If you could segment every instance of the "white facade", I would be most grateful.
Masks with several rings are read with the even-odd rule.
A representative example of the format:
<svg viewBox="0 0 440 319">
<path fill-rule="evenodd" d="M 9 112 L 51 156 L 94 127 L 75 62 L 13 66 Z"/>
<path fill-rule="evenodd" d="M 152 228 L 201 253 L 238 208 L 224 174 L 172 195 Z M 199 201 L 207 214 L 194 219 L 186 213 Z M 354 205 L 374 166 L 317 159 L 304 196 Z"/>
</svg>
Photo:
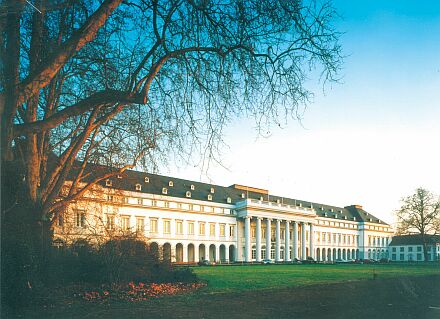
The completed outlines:
<svg viewBox="0 0 440 319">
<path fill-rule="evenodd" d="M 173 262 L 191 263 L 206 259 L 219 263 L 238 262 L 258 262 L 264 259 L 272 259 L 278 262 L 289 262 L 295 258 L 300 259 L 311 257 L 319 261 L 334 261 L 340 259 L 361 259 L 366 258 L 379 259 L 388 256 L 388 245 L 392 235 L 392 231 L 389 225 L 378 220 L 374 222 L 366 220 L 360 221 L 332 209 L 329 217 L 321 211 L 324 207 L 304 207 L 300 204 L 285 204 L 279 201 L 264 200 L 262 196 L 257 199 L 246 198 L 244 193 L 234 202 L 228 197 L 225 203 L 213 202 L 209 193 L 205 200 L 193 199 L 186 191 L 186 196 L 169 196 L 163 187 L 161 195 L 141 191 L 141 187 L 137 183 L 134 191 L 112 188 L 109 182 L 105 187 L 97 187 L 78 202 L 71 204 L 54 228 L 54 234 L 58 241 L 69 243 L 81 238 L 97 241 L 109 239 L 116 230 L 128 233 L 134 233 L 146 239 L 151 246 L 160 251 L 163 258 L 168 258 Z M 212 195 L 215 190 L 211 188 Z"/>
</svg>

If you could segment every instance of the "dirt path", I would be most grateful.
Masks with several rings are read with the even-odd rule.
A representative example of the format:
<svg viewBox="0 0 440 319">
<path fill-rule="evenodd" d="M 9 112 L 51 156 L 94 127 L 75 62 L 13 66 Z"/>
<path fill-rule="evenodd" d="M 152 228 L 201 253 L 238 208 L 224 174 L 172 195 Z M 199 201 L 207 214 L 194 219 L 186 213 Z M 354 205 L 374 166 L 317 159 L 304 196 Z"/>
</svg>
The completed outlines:
<svg viewBox="0 0 440 319">
<path fill-rule="evenodd" d="M 85 302 L 71 306 L 58 306 L 49 310 L 40 311 L 30 310 L 19 318 L 136 318 L 237 318 L 243 319 L 250 318 L 336 318 L 340 319 L 349 318 L 387 319 L 394 318 L 440 319 L 440 276 L 419 277 L 349 282 L 339 284 L 317 285 L 305 287 L 262 291 L 252 291 L 238 294 L 192 294 L 171 298 L 167 297 L 142 303 L 121 303 L 106 305 Z"/>
</svg>

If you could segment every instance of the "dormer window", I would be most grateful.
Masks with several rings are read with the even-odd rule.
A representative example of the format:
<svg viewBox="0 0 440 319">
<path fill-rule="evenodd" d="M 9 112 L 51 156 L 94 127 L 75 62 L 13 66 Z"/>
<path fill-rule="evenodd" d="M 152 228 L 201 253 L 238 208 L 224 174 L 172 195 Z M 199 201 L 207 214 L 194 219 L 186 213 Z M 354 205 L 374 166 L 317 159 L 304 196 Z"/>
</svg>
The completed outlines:
<svg viewBox="0 0 440 319">
<path fill-rule="evenodd" d="M 186 197 L 189 198 L 191 198 L 191 192 L 189 191 L 186 192 Z"/>
<path fill-rule="evenodd" d="M 280 203 L 280 199 L 278 199 L 275 201 L 279 204 Z"/>
<path fill-rule="evenodd" d="M 302 207 L 302 203 L 298 203 L 300 204 L 297 206 Z"/>
<path fill-rule="evenodd" d="M 211 187 L 210 190 L 211 193 L 214 193 L 215 192 L 214 188 Z"/>
<path fill-rule="evenodd" d="M 334 211 L 332 207 L 331 212 L 333 212 Z"/>
<path fill-rule="evenodd" d="M 260 196 L 260 201 L 263 201 L 264 200 L 263 196 Z"/>
<path fill-rule="evenodd" d="M 208 194 L 208 200 L 211 201 L 212 199 L 212 195 L 210 194 Z"/>
<path fill-rule="evenodd" d="M 324 209 L 323 205 L 322 207 L 321 205 L 320 210 L 323 211 Z"/>
<path fill-rule="evenodd" d="M 150 179 L 149 181 L 149 177 L 145 177 L 144 180 L 145 183 L 149 183 Z"/>
<path fill-rule="evenodd" d="M 195 186 L 193 185 L 191 185 L 190 188 L 191 190 L 195 190 Z"/>
<path fill-rule="evenodd" d="M 353 217 L 353 221 L 356 221 L 356 217 Z"/>
<path fill-rule="evenodd" d="M 168 185 L 169 187 L 173 187 L 173 181 L 169 181 Z"/>
<path fill-rule="evenodd" d="M 162 194 L 167 194 L 167 188 L 163 187 L 165 188 L 162 188 Z"/>
<path fill-rule="evenodd" d="M 227 203 L 231 203 L 232 201 L 230 197 L 227 197 Z"/>
<path fill-rule="evenodd" d="M 327 217 L 328 216 L 327 213 L 324 213 L 324 217 Z"/>
<path fill-rule="evenodd" d="M 141 184 L 136 184 L 135 187 L 136 191 L 141 191 L 142 187 Z"/>
<path fill-rule="evenodd" d="M 105 182 L 105 185 L 108 186 L 112 186 L 112 181 L 109 179 L 108 178 Z"/>
<path fill-rule="evenodd" d="M 241 198 L 245 198 L 245 194 L 243 192 L 241 195 Z"/>
<path fill-rule="evenodd" d="M 118 179 L 122 179 L 122 175 L 120 174 L 118 174 L 117 177 Z"/>
</svg>

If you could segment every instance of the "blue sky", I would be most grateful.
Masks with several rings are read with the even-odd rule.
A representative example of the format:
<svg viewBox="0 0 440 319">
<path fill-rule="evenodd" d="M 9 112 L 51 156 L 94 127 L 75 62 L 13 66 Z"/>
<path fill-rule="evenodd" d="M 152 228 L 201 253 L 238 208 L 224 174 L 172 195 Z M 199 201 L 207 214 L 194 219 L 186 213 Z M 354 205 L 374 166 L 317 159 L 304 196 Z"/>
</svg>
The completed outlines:
<svg viewBox="0 0 440 319">
<path fill-rule="evenodd" d="M 337 29 L 344 32 L 341 41 L 346 58 L 340 84 L 326 85 L 323 93 L 321 84 L 311 80 L 311 90 L 315 92 L 315 97 L 307 109 L 301 124 L 293 120 L 288 121 L 284 128 L 274 128 L 269 138 L 258 138 L 251 120 L 232 123 L 226 131 L 225 140 L 230 147 L 223 152 L 224 168 L 213 164 L 207 174 L 201 173 L 199 168 L 182 167 L 165 169 L 160 172 L 184 178 L 206 181 L 226 186 L 235 183 L 266 188 L 273 194 L 341 206 L 360 204 L 371 213 L 390 223 L 394 222 L 393 211 L 398 208 L 400 198 L 411 194 L 419 185 L 440 194 L 440 55 L 440 1 L 340 1 L 333 2 L 342 17 L 336 24 Z"/>
</svg>

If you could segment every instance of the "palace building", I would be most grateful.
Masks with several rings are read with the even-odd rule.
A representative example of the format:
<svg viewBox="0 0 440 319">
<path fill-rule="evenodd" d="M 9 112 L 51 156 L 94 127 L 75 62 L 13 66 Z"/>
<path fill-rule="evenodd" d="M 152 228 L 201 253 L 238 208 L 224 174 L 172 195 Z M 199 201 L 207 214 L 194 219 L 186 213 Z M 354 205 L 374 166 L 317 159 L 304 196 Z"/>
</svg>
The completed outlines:
<svg viewBox="0 0 440 319">
<path fill-rule="evenodd" d="M 271 259 L 277 262 L 284 262 L 311 257 L 319 261 L 329 261 L 370 258 L 377 259 L 389 257 L 388 247 L 393 233 L 391 226 L 367 212 L 359 205 L 340 207 L 271 195 L 268 190 L 234 184 L 228 187 L 129 170 L 106 180 L 92 189 L 80 200 L 71 204 L 59 218 L 54 226 L 54 244 L 59 245 L 68 244 L 80 239 L 98 242 L 109 238 L 116 233 L 130 233 L 146 239 L 152 249 L 157 249 L 161 256 L 174 262 L 190 263 L 205 259 L 219 263 L 238 262 L 258 262 L 264 259 Z"/>
</svg>

